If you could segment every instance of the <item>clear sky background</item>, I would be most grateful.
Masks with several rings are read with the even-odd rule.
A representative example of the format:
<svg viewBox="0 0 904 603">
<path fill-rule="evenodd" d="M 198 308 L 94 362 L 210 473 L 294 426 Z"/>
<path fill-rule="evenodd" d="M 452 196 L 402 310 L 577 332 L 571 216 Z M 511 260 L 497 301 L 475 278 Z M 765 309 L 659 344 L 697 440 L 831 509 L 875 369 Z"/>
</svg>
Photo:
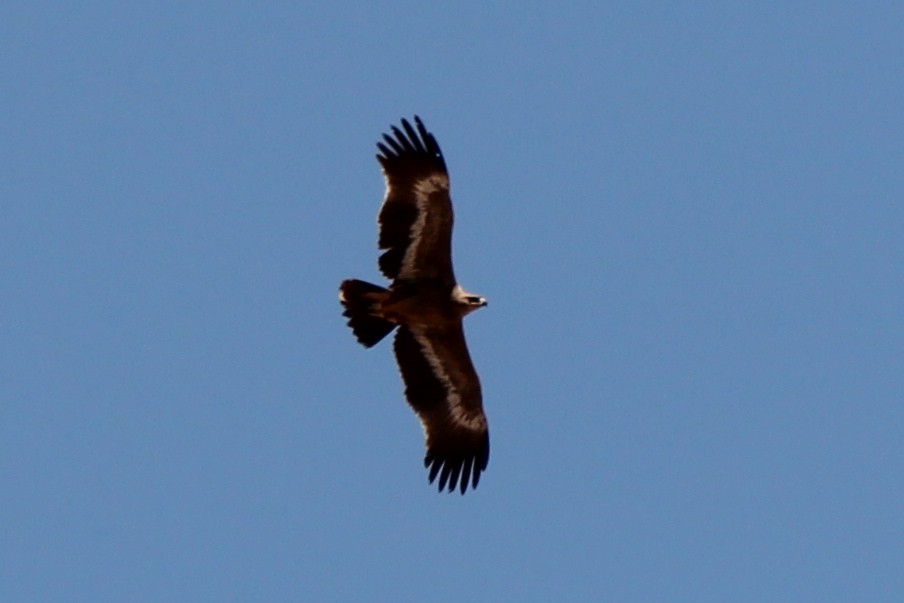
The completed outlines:
<svg viewBox="0 0 904 603">
<path fill-rule="evenodd" d="M 493 3 L 349 2 L 13 2 L 0 10 L 0 601 L 316 601 L 903 601 L 904 578 L 904 10 L 895 2 L 664 3 L 660 2 Z M 420 114 L 446 154 L 456 206 L 455 259 L 461 284 L 491 301 L 465 324 L 491 424 L 492 450 L 488 471 L 473 494 L 439 494 L 426 482 L 421 429 L 406 404 L 389 345 L 361 349 L 341 318 L 336 286 L 348 276 L 378 281 L 375 217 L 384 192 L 373 144 L 392 123 Z"/>
</svg>

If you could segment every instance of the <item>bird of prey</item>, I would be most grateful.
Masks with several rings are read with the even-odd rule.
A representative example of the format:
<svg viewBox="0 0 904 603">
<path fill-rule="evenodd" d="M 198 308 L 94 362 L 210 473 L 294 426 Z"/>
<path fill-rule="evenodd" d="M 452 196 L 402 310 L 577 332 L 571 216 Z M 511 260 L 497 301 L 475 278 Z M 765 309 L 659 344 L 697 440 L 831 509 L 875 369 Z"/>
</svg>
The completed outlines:
<svg viewBox="0 0 904 603">
<path fill-rule="evenodd" d="M 379 161 L 386 181 L 386 194 L 378 216 L 380 254 L 378 265 L 383 275 L 391 281 L 387 288 L 354 279 L 342 281 L 339 296 L 349 326 L 360 343 L 369 349 L 397 328 L 393 348 L 404 385 L 407 400 L 421 422 L 426 438 L 425 465 L 428 469 L 430 484 L 439 476 L 438 491 L 475 488 L 490 456 L 487 421 L 483 409 L 480 383 L 465 342 L 462 319 L 471 312 L 488 304 L 485 298 L 466 292 L 458 285 L 453 272 L 451 249 L 453 214 L 446 164 L 436 140 L 417 116 L 413 126 L 405 119 L 377 144 Z"/>
</svg>

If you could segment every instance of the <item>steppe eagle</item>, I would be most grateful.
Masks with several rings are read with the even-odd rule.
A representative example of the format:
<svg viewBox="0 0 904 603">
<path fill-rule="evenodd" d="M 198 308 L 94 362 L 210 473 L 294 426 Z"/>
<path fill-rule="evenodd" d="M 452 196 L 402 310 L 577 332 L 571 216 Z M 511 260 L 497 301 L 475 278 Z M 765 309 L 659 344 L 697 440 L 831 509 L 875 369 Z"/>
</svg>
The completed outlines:
<svg viewBox="0 0 904 603">
<path fill-rule="evenodd" d="M 396 328 L 394 352 L 405 388 L 405 396 L 424 428 L 426 439 L 425 465 L 429 470 L 430 484 L 438 477 L 438 491 L 475 488 L 489 461 L 489 441 L 487 422 L 482 406 L 481 386 L 466 344 L 462 324 L 464 316 L 488 303 L 484 298 L 464 291 L 457 283 L 453 271 L 451 249 L 453 214 L 446 163 L 435 139 L 416 115 L 413 126 L 405 119 L 378 143 L 378 159 L 386 182 L 386 194 L 378 216 L 380 254 L 378 265 L 383 275 L 391 281 L 387 288 L 354 279 L 346 280 L 340 284 L 340 300 L 349 325 L 358 341 L 369 349 Z"/>
</svg>

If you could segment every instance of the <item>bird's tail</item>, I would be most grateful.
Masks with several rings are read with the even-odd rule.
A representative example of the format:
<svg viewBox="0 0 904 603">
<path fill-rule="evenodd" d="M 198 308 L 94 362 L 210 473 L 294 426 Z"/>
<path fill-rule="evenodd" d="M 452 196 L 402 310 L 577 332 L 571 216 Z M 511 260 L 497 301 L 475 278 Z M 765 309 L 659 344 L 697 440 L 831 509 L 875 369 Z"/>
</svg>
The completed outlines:
<svg viewBox="0 0 904 603">
<path fill-rule="evenodd" d="M 344 308 L 343 315 L 349 319 L 347 324 L 352 329 L 355 336 L 362 345 L 369 348 L 376 344 L 392 331 L 396 325 L 380 317 L 379 313 L 380 305 L 388 295 L 388 289 L 359 280 L 350 279 L 342 282 L 340 286 L 340 301 Z"/>
</svg>

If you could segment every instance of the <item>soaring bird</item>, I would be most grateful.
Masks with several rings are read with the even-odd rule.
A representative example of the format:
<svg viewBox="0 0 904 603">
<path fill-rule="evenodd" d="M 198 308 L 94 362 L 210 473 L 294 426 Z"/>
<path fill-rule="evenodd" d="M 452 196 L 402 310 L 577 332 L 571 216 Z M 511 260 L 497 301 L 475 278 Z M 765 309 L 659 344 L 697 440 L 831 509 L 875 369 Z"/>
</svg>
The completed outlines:
<svg viewBox="0 0 904 603">
<path fill-rule="evenodd" d="M 378 216 L 380 257 L 377 265 L 390 282 L 387 288 L 354 279 L 342 281 L 339 296 L 349 326 L 361 344 L 369 349 L 397 328 L 393 347 L 408 402 L 422 424 L 426 439 L 425 465 L 428 469 L 430 484 L 438 477 L 438 491 L 475 488 L 489 461 L 489 441 L 487 420 L 482 407 L 481 386 L 466 344 L 462 323 L 463 317 L 488 303 L 483 297 L 462 290 L 454 276 L 451 252 L 453 214 L 446 163 L 436 140 L 416 115 L 413 127 L 405 118 L 377 143 L 379 161 L 386 183 L 385 197 Z"/>
</svg>

